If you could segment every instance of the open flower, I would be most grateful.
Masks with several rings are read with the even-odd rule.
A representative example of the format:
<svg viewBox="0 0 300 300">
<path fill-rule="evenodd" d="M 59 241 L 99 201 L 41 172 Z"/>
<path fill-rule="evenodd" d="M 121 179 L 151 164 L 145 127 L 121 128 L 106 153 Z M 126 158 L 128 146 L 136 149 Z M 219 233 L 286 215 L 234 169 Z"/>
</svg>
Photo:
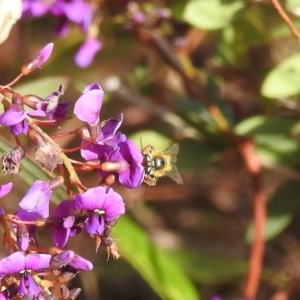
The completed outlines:
<svg viewBox="0 0 300 300">
<path fill-rule="evenodd" d="M 37 284 L 31 274 L 31 271 L 41 272 L 45 269 L 49 267 L 51 255 L 45 254 L 27 254 L 27 255 L 23 252 L 16 252 L 0 260 L 0 276 L 12 275 L 18 273 L 20 274 L 20 281 L 18 291 L 21 296 L 28 295 L 37 296 L 41 289 Z"/>
<path fill-rule="evenodd" d="M 117 173 L 119 182 L 123 185 L 129 188 L 135 188 L 139 186 L 143 181 L 145 169 L 142 165 L 143 157 L 141 152 L 133 142 L 129 140 L 124 141 L 126 142 L 121 142 L 116 150 L 110 152 L 107 156 L 106 161 L 102 164 L 102 168 L 105 172 L 101 171 L 101 175 L 104 177 L 110 173 Z"/>
<path fill-rule="evenodd" d="M 85 193 L 76 195 L 75 198 L 75 207 L 80 210 L 85 210 L 88 214 L 89 217 L 86 225 L 86 229 L 89 234 L 99 235 L 103 234 L 105 223 L 116 218 L 125 212 L 125 208 L 124 203 L 122 197 L 111 188 L 107 192 L 107 187 L 98 186 L 98 187 L 89 189 Z"/>
<path fill-rule="evenodd" d="M 4 126 L 10 127 L 11 131 L 13 135 L 25 134 L 29 133 L 28 132 L 29 127 L 26 118 L 27 115 L 32 116 L 43 116 L 47 115 L 43 111 L 39 110 L 29 110 L 25 111 L 24 107 L 12 104 L 10 108 L 6 111 L 5 112 L 0 114 L 0 124 Z"/>
</svg>

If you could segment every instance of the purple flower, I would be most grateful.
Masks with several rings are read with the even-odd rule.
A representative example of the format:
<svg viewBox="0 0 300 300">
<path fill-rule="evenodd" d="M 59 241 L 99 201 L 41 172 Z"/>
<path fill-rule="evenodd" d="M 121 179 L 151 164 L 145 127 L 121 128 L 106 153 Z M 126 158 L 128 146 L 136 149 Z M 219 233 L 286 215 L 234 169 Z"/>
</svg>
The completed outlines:
<svg viewBox="0 0 300 300">
<path fill-rule="evenodd" d="M 86 229 L 89 234 L 101 235 L 103 232 L 105 223 L 118 217 L 119 215 L 124 214 L 125 210 L 124 203 L 122 197 L 118 193 L 114 192 L 111 187 L 107 192 L 107 187 L 98 186 L 98 187 L 89 189 L 89 190 L 82 194 L 77 194 L 75 197 L 75 207 L 80 210 L 85 210 L 88 212 L 89 218 L 86 225 Z"/>
<path fill-rule="evenodd" d="M 76 101 L 74 108 L 74 113 L 77 117 L 79 119 L 87 123 L 91 126 L 96 125 L 99 120 L 99 116 L 100 110 L 102 106 L 102 102 L 104 93 L 100 85 L 96 84 L 92 84 L 87 86 L 83 92 L 82 96 Z"/>
<path fill-rule="evenodd" d="M 65 0 L 50 1 L 28 0 L 23 0 L 23 18 L 34 17 L 40 17 L 47 13 L 54 15 L 56 20 L 57 20 L 56 31 L 60 36 L 65 36 L 69 31 L 70 23 L 74 23 L 80 26 L 83 31 L 89 36 L 91 32 L 96 36 L 96 32 L 90 29 L 92 25 L 93 12 L 97 6 L 93 3 L 83 0 L 71 0 L 73 1 Z M 76 62 L 79 66 L 84 67 L 91 63 L 95 54 L 102 46 L 100 42 L 94 37 L 88 37 L 80 49 L 76 56 Z"/>
<path fill-rule="evenodd" d="M 4 126 L 9 126 L 13 135 L 17 135 L 22 133 L 27 135 L 28 131 L 28 123 L 26 119 L 27 114 L 28 115 L 33 116 L 45 116 L 44 112 L 40 110 L 29 110 L 25 111 L 23 107 L 16 105 L 12 104 L 10 108 L 6 111 L 5 112 L 0 114 L 0 124 Z"/>
<path fill-rule="evenodd" d="M 34 212 L 40 214 L 43 218 L 47 218 L 49 215 L 49 204 L 50 198 L 53 192 L 50 187 L 50 181 L 42 182 L 44 181 L 39 180 L 35 180 L 32 185 L 28 190 L 23 198 L 19 204 L 21 208 L 29 212 Z"/>
<path fill-rule="evenodd" d="M 135 188 L 139 186 L 143 182 L 144 174 L 144 168 L 142 165 L 143 160 L 143 156 L 141 152 L 132 141 L 128 140 L 119 144 L 119 148 L 109 153 L 106 160 L 108 162 L 120 163 L 120 168 L 114 171 L 118 173 L 118 178 L 120 183 L 125 186 L 129 188 Z M 105 172 L 101 174 L 105 176 Z"/>
<path fill-rule="evenodd" d="M 90 65 L 93 60 L 95 55 L 102 47 L 102 43 L 98 40 L 94 38 L 89 38 L 85 40 L 85 41 L 80 47 L 75 57 L 75 61 L 76 63 L 79 67 L 84 68 Z"/>
<path fill-rule="evenodd" d="M 29 294 L 32 295 L 37 295 L 40 289 L 30 273 L 32 271 L 38 272 L 48 268 L 50 263 L 51 255 L 45 254 L 27 254 L 27 255 L 23 252 L 16 252 L 0 260 L 0 276 L 12 275 L 19 272 L 20 276 L 19 292 L 21 296 Z"/>
<path fill-rule="evenodd" d="M 44 102 L 39 103 L 37 106 L 38 109 L 43 111 L 46 113 L 50 120 L 57 119 L 64 119 L 67 113 L 67 109 L 70 103 L 71 102 L 65 103 L 59 103 L 59 99 L 60 97 L 63 93 L 63 87 L 61 84 L 57 91 L 55 91 L 49 95 L 45 98 Z"/>
<path fill-rule="evenodd" d="M 52 218 L 57 219 L 52 229 L 53 231 L 53 241 L 56 246 L 62 248 L 65 246 L 70 236 L 75 236 L 81 231 L 82 227 L 75 223 L 76 219 L 74 215 L 75 209 L 75 201 L 68 199 L 60 203 L 52 214 Z"/>
</svg>

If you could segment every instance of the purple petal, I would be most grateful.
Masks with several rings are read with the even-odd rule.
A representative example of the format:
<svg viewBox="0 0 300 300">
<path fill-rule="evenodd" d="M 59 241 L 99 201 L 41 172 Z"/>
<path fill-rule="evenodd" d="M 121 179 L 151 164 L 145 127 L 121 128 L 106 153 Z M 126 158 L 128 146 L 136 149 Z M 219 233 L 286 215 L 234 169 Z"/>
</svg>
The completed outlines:
<svg viewBox="0 0 300 300">
<path fill-rule="evenodd" d="M 102 144 L 108 140 L 112 139 L 121 125 L 123 121 L 123 114 L 121 114 L 120 119 L 116 120 L 112 119 L 108 120 L 108 122 L 101 128 L 101 132 L 99 136 L 96 140 L 99 144 Z M 125 135 L 125 140 L 122 139 L 124 139 L 123 136 L 119 142 L 127 140 Z M 118 141 L 120 137 L 118 135 Z"/>
<path fill-rule="evenodd" d="M 58 247 L 63 248 L 66 244 L 68 240 L 70 233 L 70 229 L 66 229 L 66 228 L 61 227 L 57 229 L 56 229 L 53 234 L 53 241 L 56 247 Z"/>
<path fill-rule="evenodd" d="M 122 198 L 117 192 L 113 191 L 114 190 L 110 188 L 107 194 L 106 193 L 106 198 L 102 208 L 105 212 L 104 217 L 106 221 L 111 220 L 115 218 L 121 214 L 124 214 L 125 212 L 125 205 Z"/>
<path fill-rule="evenodd" d="M 92 90 L 102 90 L 101 86 L 97 83 L 91 83 L 93 84 L 88 84 L 90 85 L 86 86 L 82 93 L 84 94 Z"/>
<path fill-rule="evenodd" d="M 102 106 L 102 101 L 104 93 L 102 89 L 98 90 L 95 89 L 83 94 L 76 102 L 74 108 L 74 113 L 77 117 L 79 119 L 85 122 L 87 122 L 90 126 L 95 125 L 98 120 L 99 120 L 99 116 L 100 110 Z"/>
<path fill-rule="evenodd" d="M 93 264 L 89 261 L 85 259 L 78 255 L 75 255 L 74 259 L 68 264 L 77 270 L 88 271 L 89 271 L 93 269 Z"/>
<path fill-rule="evenodd" d="M 106 187 L 102 187 L 100 186 L 98 187 L 92 188 L 81 194 L 77 194 L 75 197 L 75 205 L 76 209 L 93 211 L 97 209 L 102 209 L 104 201 L 105 201 L 106 193 Z"/>
<path fill-rule="evenodd" d="M 26 269 L 34 270 L 36 271 L 44 269 L 48 267 L 49 267 L 51 258 L 52 256 L 48 254 L 28 254 L 25 261 Z"/>
<path fill-rule="evenodd" d="M 106 145 L 90 144 L 88 147 L 81 149 L 81 156 L 86 160 L 92 160 L 101 159 L 108 155 L 113 149 L 110 147 Z M 81 145 L 82 145 L 87 142 L 86 141 L 82 141 Z"/>
<path fill-rule="evenodd" d="M 70 199 L 68 199 L 63 201 L 56 207 L 56 208 L 52 215 L 53 218 L 57 218 L 59 219 L 74 215 L 75 205 L 75 201 Z"/>
<path fill-rule="evenodd" d="M 20 207 L 30 212 L 34 212 L 39 213 L 42 217 L 47 218 L 49 215 L 49 202 L 52 192 L 49 187 L 49 182 L 44 182 L 36 179 L 25 195 L 19 204 Z"/>
<path fill-rule="evenodd" d="M 75 255 L 74 251 L 70 250 L 66 250 L 68 251 L 64 251 L 60 253 L 56 256 L 53 259 L 53 260 L 58 261 L 65 266 L 66 265 L 70 263 L 75 257 Z"/>
<path fill-rule="evenodd" d="M 44 111 L 40 110 L 29 110 L 31 111 L 27 111 L 27 115 L 34 116 L 46 116 L 46 113 Z"/>
<path fill-rule="evenodd" d="M 10 275 L 11 274 L 18 273 L 21 271 L 25 270 L 25 254 L 22 252 L 16 252 L 0 260 L 0 276 Z"/>
<path fill-rule="evenodd" d="M 104 229 L 104 222 L 103 217 L 98 215 L 98 213 L 92 213 L 91 212 L 90 217 L 86 225 L 86 230 L 89 234 L 96 235 L 100 235 L 103 233 Z"/>
<path fill-rule="evenodd" d="M 22 274 L 20 278 L 20 283 L 18 289 L 19 294 L 22 296 L 28 295 L 33 296 L 37 296 L 41 289 L 37 284 L 33 278 L 30 273 L 26 272 Z"/>
<path fill-rule="evenodd" d="M 129 170 L 121 171 L 119 174 L 119 180 L 121 184 L 128 188 L 135 188 L 142 184 L 144 177 L 145 171 L 143 166 L 141 165 L 136 165 L 138 166 L 134 166 Z"/>
<path fill-rule="evenodd" d="M 49 58 L 52 52 L 54 45 L 53 43 L 50 43 L 45 46 L 39 51 L 38 50 L 37 54 L 34 56 L 38 58 L 39 62 L 39 66 L 43 65 Z"/>
<path fill-rule="evenodd" d="M 1 198 L 6 195 L 10 192 L 13 184 L 12 183 L 9 183 L 5 184 L 1 186 L 0 187 L 0 198 Z"/>
<path fill-rule="evenodd" d="M 35 212 L 29 212 L 25 210 L 21 209 L 14 214 L 22 220 L 25 221 L 33 221 L 39 218 L 41 218 L 41 215 Z M 29 234 L 30 237 L 34 237 L 36 235 L 38 228 L 36 225 L 26 225 L 28 230 Z"/>
<path fill-rule="evenodd" d="M 0 115 L 0 124 L 4 126 L 11 126 L 19 123 L 23 121 L 25 118 L 27 114 L 24 110 L 14 105 L 12 105 L 7 111 L 1 114 Z"/>
<path fill-rule="evenodd" d="M 78 66 L 82 68 L 89 66 L 92 62 L 96 53 L 102 48 L 102 46 L 101 42 L 96 39 L 92 38 L 89 38 L 82 44 L 75 57 L 75 61 Z"/>
<path fill-rule="evenodd" d="M 23 134 L 27 135 L 29 127 L 28 123 L 26 119 L 23 120 L 23 121 L 15 125 L 12 125 L 10 128 L 12 134 L 15 135 Z"/>
</svg>

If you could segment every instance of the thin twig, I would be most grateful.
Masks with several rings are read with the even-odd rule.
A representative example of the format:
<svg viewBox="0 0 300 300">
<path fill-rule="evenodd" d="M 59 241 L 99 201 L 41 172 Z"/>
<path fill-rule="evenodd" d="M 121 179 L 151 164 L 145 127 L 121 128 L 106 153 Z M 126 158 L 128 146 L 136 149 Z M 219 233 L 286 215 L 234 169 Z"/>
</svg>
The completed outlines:
<svg viewBox="0 0 300 300">
<path fill-rule="evenodd" d="M 270 0 L 271 3 L 277 11 L 283 20 L 287 25 L 296 39 L 300 42 L 300 34 L 298 30 L 297 30 L 293 24 L 293 23 L 290 18 L 284 10 L 281 5 L 278 1 L 279 0 Z"/>
<path fill-rule="evenodd" d="M 255 299 L 261 275 L 265 245 L 264 236 L 264 232 L 266 216 L 266 198 L 261 186 L 261 164 L 255 150 L 255 146 L 252 140 L 248 139 L 241 142 L 239 146 L 240 153 L 244 160 L 245 166 L 251 181 L 253 197 L 253 203 L 254 215 L 253 217 L 254 235 L 249 262 L 249 267 L 244 292 L 244 297 L 247 299 Z"/>
</svg>

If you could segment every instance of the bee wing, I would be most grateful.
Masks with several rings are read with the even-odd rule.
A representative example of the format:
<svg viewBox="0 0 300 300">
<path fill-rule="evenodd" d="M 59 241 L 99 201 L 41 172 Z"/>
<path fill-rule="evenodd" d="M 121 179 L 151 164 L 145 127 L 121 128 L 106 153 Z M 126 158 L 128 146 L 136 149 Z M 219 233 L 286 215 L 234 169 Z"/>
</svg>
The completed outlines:
<svg viewBox="0 0 300 300">
<path fill-rule="evenodd" d="M 169 155 L 170 157 L 170 162 L 173 163 L 173 164 L 177 162 L 177 157 L 176 157 L 178 153 L 179 149 L 179 145 L 178 143 L 174 143 L 174 144 L 170 146 L 170 147 L 163 151 L 162 150 L 162 154 Z"/>
<path fill-rule="evenodd" d="M 167 172 L 166 171 L 166 175 L 176 182 L 178 184 L 183 184 L 183 181 L 180 174 L 179 173 L 176 165 L 175 164 L 171 164 L 171 170 Z"/>
</svg>

